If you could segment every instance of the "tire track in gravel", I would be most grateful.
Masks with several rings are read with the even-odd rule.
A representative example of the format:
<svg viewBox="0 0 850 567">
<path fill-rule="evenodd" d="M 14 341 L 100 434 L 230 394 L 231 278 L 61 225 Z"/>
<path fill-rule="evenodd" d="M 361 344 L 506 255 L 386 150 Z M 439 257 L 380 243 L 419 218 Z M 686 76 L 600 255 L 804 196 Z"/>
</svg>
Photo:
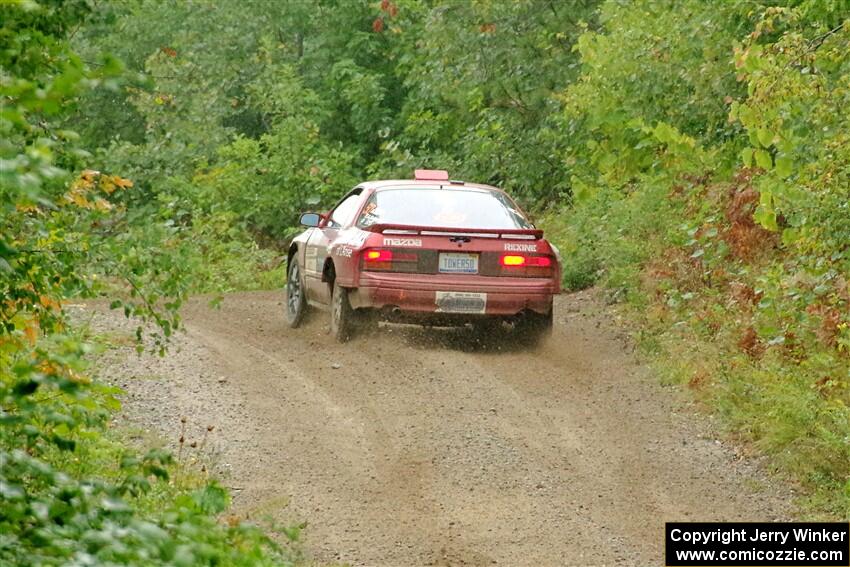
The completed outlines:
<svg viewBox="0 0 850 567">
<path fill-rule="evenodd" d="M 482 347 L 462 332 L 386 327 L 341 346 L 326 333 L 326 315 L 317 312 L 304 327 L 293 331 L 285 326 L 279 292 L 228 294 L 219 310 L 209 309 L 204 298 L 194 298 L 183 312 L 188 331 L 166 363 L 149 358 L 128 360 L 116 355 L 103 369 L 128 389 L 127 419 L 168 436 L 180 414 L 216 422 L 216 471 L 235 487 L 234 506 L 239 513 L 254 516 L 266 511 L 282 521 L 308 520 L 305 549 L 317 563 L 345 562 L 354 565 L 644 565 L 660 563 L 664 520 L 770 520 L 788 517 L 790 495 L 761 472 L 757 462 L 737 458 L 734 449 L 718 442 L 708 418 L 698 416 L 682 394 L 663 386 L 629 354 L 615 315 L 590 292 L 558 297 L 555 335 L 538 349 L 521 348 L 504 339 Z M 117 316 L 95 306 L 104 327 L 118 327 Z M 154 380 L 127 379 L 141 367 L 159 377 Z"/>
</svg>

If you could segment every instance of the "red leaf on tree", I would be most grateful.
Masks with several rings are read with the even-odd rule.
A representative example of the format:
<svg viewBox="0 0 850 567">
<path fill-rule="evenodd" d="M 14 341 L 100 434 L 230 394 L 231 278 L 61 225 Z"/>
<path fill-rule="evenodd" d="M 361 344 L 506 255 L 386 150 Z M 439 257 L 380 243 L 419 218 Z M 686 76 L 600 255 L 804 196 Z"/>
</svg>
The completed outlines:
<svg viewBox="0 0 850 567">
<path fill-rule="evenodd" d="M 374 32 L 379 33 L 383 31 L 384 27 L 384 23 L 382 18 L 377 18 L 373 21 L 372 26 L 372 28 Z"/>
</svg>

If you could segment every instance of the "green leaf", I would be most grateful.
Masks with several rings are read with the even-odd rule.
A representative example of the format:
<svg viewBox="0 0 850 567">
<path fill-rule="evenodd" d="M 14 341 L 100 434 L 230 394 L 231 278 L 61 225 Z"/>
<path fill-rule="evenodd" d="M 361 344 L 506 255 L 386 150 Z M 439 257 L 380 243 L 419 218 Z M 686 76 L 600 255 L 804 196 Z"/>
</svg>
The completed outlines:
<svg viewBox="0 0 850 567">
<path fill-rule="evenodd" d="M 752 164 L 754 149 L 749 146 L 741 151 L 740 156 L 743 163 L 745 167 L 750 167 Z"/>
<path fill-rule="evenodd" d="M 753 216 L 754 220 L 759 224 L 768 230 L 773 231 L 777 231 L 778 227 L 775 210 L 762 204 L 760 204 L 757 208 Z"/>
<path fill-rule="evenodd" d="M 768 130 L 763 128 L 758 128 L 756 134 L 760 144 L 765 147 L 769 147 L 772 143 L 774 137 L 773 133 Z"/>
<path fill-rule="evenodd" d="M 748 137 L 749 141 L 752 146 L 757 147 L 760 145 L 757 134 L 755 130 L 749 130 L 748 133 Z"/>
<path fill-rule="evenodd" d="M 571 179 L 574 199 L 577 204 L 585 203 L 591 199 L 595 193 L 595 189 L 574 175 Z"/>
<path fill-rule="evenodd" d="M 656 126 L 653 132 L 657 140 L 663 143 L 672 143 L 675 139 L 675 132 L 672 127 L 668 124 L 663 122 L 659 122 Z"/>
<path fill-rule="evenodd" d="M 775 166 L 775 171 L 777 175 L 783 178 L 790 176 L 793 172 L 793 161 L 788 157 L 786 156 L 776 157 Z"/>
<path fill-rule="evenodd" d="M 755 151 L 755 156 L 756 164 L 760 167 L 767 170 L 772 167 L 772 159 L 769 153 L 763 149 L 759 149 Z"/>
<path fill-rule="evenodd" d="M 799 240 L 800 236 L 799 230 L 791 228 L 786 228 L 782 233 L 782 243 L 787 246 L 792 244 Z"/>
</svg>

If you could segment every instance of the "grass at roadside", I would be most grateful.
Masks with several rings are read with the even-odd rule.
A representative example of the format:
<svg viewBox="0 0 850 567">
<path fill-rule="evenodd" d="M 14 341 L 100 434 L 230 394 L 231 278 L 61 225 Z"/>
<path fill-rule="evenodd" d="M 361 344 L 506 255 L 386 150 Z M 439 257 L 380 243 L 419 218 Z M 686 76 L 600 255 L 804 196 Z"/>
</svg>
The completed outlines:
<svg viewBox="0 0 850 567">
<path fill-rule="evenodd" d="M 264 290 L 281 288 L 285 279 L 285 271 L 284 252 L 271 248 L 261 247 L 245 227 L 229 215 L 220 214 L 196 223 L 182 238 L 192 240 L 195 244 L 191 267 L 192 291 L 196 293 L 214 293 L 218 292 Z"/>
</svg>

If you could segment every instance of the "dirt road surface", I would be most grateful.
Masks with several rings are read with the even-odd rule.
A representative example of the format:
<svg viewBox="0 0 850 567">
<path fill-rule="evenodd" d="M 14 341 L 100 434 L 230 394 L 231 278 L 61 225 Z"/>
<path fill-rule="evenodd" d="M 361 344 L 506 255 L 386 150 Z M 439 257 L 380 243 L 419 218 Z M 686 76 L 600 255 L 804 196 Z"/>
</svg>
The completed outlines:
<svg viewBox="0 0 850 567">
<path fill-rule="evenodd" d="M 282 521 L 308 521 L 303 547 L 315 563 L 381 566 L 458 565 L 558 566 L 567 565 L 661 565 L 664 520 L 777 520 L 793 516 L 788 490 L 766 476 L 757 462 L 738 456 L 734 447 L 720 442 L 710 419 L 699 415 L 681 391 L 665 386 L 635 359 L 619 318 L 591 292 L 557 297 L 555 336 L 535 350 L 505 340 L 483 347 L 463 333 L 389 326 L 340 346 L 327 333 L 327 315 L 319 312 L 300 330 L 286 328 L 280 292 L 228 294 L 217 311 L 203 298 L 193 299 L 184 312 L 187 334 L 178 338 L 173 352 L 165 358 L 134 356 L 131 343 L 108 353 L 102 362 L 103 376 L 126 388 L 123 423 L 175 446 L 185 416 L 186 440 L 182 459 L 201 459 L 233 491 L 236 513 L 253 517 L 269 514 Z M 93 326 L 119 337 L 129 328 L 120 315 L 97 305 L 79 308 L 92 317 Z"/>
</svg>

